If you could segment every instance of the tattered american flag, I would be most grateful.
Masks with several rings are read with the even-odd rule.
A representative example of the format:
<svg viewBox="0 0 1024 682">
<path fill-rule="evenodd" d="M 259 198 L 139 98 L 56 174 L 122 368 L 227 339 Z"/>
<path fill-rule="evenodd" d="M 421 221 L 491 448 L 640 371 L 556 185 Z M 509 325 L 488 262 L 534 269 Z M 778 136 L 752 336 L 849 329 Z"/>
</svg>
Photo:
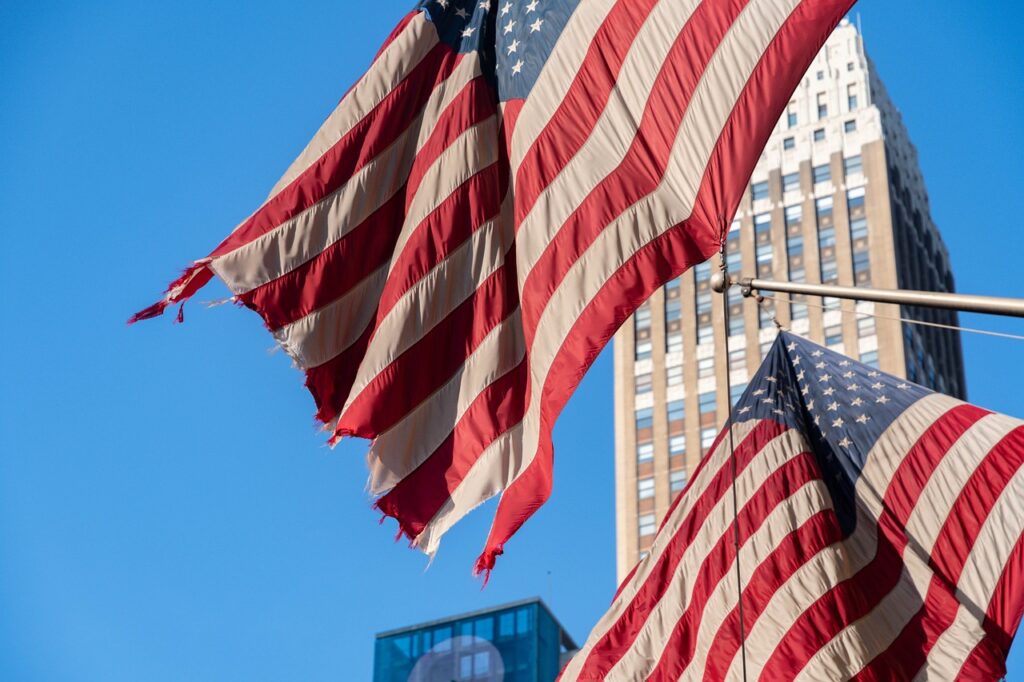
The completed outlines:
<svg viewBox="0 0 1024 682">
<path fill-rule="evenodd" d="M 1024 544 L 1024 422 L 987 411 L 880 372 L 785 332 L 780 336 L 734 410 L 733 444 L 725 429 L 687 487 L 673 503 L 648 554 L 623 583 L 611 607 L 563 674 L 562 680 L 615 680 L 740 679 L 742 664 L 735 539 L 737 529 L 747 665 L 751 678 L 766 680 L 996 680 L 1004 674 L 1006 656 L 1024 606 Z M 732 451 L 734 445 L 738 525 L 734 524 Z"/>
<path fill-rule="evenodd" d="M 433 554 L 443 533 L 471 509 L 503 493 L 478 569 L 490 570 L 507 540 L 549 496 L 552 479 L 552 430 L 556 417 L 594 358 L 619 326 L 658 286 L 714 253 L 766 140 L 811 59 L 854 0 L 437 0 L 422 3 L 399 24 L 363 78 L 356 83 L 258 210 L 170 287 L 164 299 L 135 317 L 146 319 L 190 297 L 216 273 L 240 302 L 256 311 L 303 372 L 332 439 L 352 435 L 372 439 L 370 488 L 384 514 L 394 517 L 415 545 Z"/>
</svg>

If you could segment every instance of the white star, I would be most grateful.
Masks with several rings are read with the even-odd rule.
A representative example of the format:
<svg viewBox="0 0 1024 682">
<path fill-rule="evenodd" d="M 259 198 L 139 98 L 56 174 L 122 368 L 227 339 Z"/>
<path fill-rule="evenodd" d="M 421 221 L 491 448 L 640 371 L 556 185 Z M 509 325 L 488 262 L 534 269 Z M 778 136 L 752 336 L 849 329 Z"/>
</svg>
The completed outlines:
<svg viewBox="0 0 1024 682">
<path fill-rule="evenodd" d="M 868 377 L 875 378 L 880 376 L 879 372 L 875 371 L 873 371 L 868 373 Z"/>
<path fill-rule="evenodd" d="M 508 45 L 508 54 L 513 54 L 511 53 L 517 52 L 519 44 L 520 44 L 518 40 L 513 40 L 513 42 Z"/>
<path fill-rule="evenodd" d="M 807 407 L 808 411 L 813 411 L 814 405 L 814 400 L 812 400 L 807 403 Z"/>
<path fill-rule="evenodd" d="M 797 349 L 797 345 L 795 342 L 792 342 L 787 346 L 787 350 L 791 352 Z"/>
<path fill-rule="evenodd" d="M 511 3 L 507 1 L 505 5 L 501 7 L 501 11 L 500 16 L 504 16 L 508 14 L 511 10 Z"/>
<path fill-rule="evenodd" d="M 884 395 L 883 395 L 876 399 L 876 403 L 883 404 L 883 405 L 889 402 L 889 399 Z"/>
<path fill-rule="evenodd" d="M 767 392 L 766 391 L 765 389 L 757 389 L 751 394 L 754 396 L 758 396 L 763 395 Z"/>
<path fill-rule="evenodd" d="M 840 441 L 838 443 L 839 446 L 845 448 L 843 449 L 848 449 L 853 443 L 846 437 L 845 437 Z"/>
<path fill-rule="evenodd" d="M 816 358 L 820 357 L 824 354 L 823 351 L 817 350 L 811 354 L 811 355 Z"/>
<path fill-rule="evenodd" d="M 903 390 L 907 390 L 911 387 L 907 384 L 905 383 L 901 383 L 896 387 L 899 389 Z"/>
<path fill-rule="evenodd" d="M 828 396 L 832 396 L 835 392 L 835 389 L 832 387 L 828 387 L 823 391 L 824 395 Z"/>
<path fill-rule="evenodd" d="M 877 390 L 881 390 L 884 386 L 881 382 L 877 382 L 871 386 L 872 389 Z"/>
<path fill-rule="evenodd" d="M 490 10 L 491 7 L 490 0 L 483 0 L 478 4 L 478 8 L 484 10 L 485 12 Z"/>
<path fill-rule="evenodd" d="M 849 379 L 854 377 L 855 373 L 851 371 L 849 371 L 845 373 L 844 372 L 843 377 Z"/>
<path fill-rule="evenodd" d="M 512 67 L 512 73 L 517 76 L 521 71 L 524 64 L 523 60 L 519 59 Z"/>
<path fill-rule="evenodd" d="M 826 365 L 826 363 L 824 362 L 820 362 L 815 365 L 816 369 L 825 369 Z"/>
<path fill-rule="evenodd" d="M 785 416 L 786 412 L 780 409 L 776 409 L 772 411 L 776 414 Z"/>
<path fill-rule="evenodd" d="M 513 28 L 516 26 L 517 22 L 511 19 L 503 28 L 503 34 L 507 34 L 512 32 Z"/>
<path fill-rule="evenodd" d="M 805 377 L 805 373 L 802 369 L 797 375 L 797 379 L 798 381 L 802 381 Z"/>
<path fill-rule="evenodd" d="M 834 401 L 828 405 L 828 411 L 838 411 L 839 407 L 838 403 Z"/>
<path fill-rule="evenodd" d="M 831 377 L 827 374 L 823 374 L 819 376 L 819 382 L 823 383 L 826 382 L 830 381 Z"/>
<path fill-rule="evenodd" d="M 448 0 L 436 0 L 436 4 L 440 6 L 441 8 L 446 10 L 448 6 Z"/>
<path fill-rule="evenodd" d="M 751 411 L 752 408 L 748 406 L 741 408 L 739 411 L 740 414 L 745 414 Z"/>
<path fill-rule="evenodd" d="M 530 29 L 531 33 L 540 31 L 545 20 L 538 18 L 534 23 L 530 25 Z"/>
<path fill-rule="evenodd" d="M 468 27 L 462 31 L 461 35 L 465 38 L 470 38 L 475 31 L 476 31 L 476 27 Z"/>
<path fill-rule="evenodd" d="M 765 380 L 771 383 L 777 383 L 778 380 L 777 377 L 771 376 L 769 376 L 765 378 Z"/>
<path fill-rule="evenodd" d="M 864 401 L 860 398 L 858 397 L 851 401 L 851 405 L 856 406 L 858 407 L 862 405 Z"/>
<path fill-rule="evenodd" d="M 850 366 L 851 363 L 845 359 L 838 364 L 842 367 L 846 367 Z"/>
<path fill-rule="evenodd" d="M 463 19 L 466 19 L 469 15 L 469 14 L 466 10 L 461 7 L 460 7 L 456 10 L 455 14 L 459 17 Z"/>
<path fill-rule="evenodd" d="M 526 7 L 526 12 L 527 14 L 535 11 L 536 8 L 538 4 L 538 0 L 532 0 Z"/>
<path fill-rule="evenodd" d="M 775 400 L 769 397 L 763 399 L 762 402 L 766 404 L 773 404 Z"/>
<path fill-rule="evenodd" d="M 850 385 L 849 385 L 847 390 L 850 391 L 856 391 L 860 388 L 858 384 L 852 384 Z"/>
<path fill-rule="evenodd" d="M 820 416 L 816 416 L 814 420 L 815 425 L 819 425 L 820 427 Z"/>
<path fill-rule="evenodd" d="M 801 364 L 801 360 L 800 356 L 797 356 L 792 362 L 793 366 L 797 366 Z"/>
<path fill-rule="evenodd" d="M 805 396 L 809 394 L 810 390 L 808 386 L 804 386 L 801 391 L 801 394 Z"/>
<path fill-rule="evenodd" d="M 865 415 L 860 415 L 856 420 L 858 423 L 863 424 L 867 424 L 867 422 L 871 419 L 869 416 Z"/>
<path fill-rule="evenodd" d="M 842 428 L 845 424 L 844 420 L 840 417 L 838 418 L 837 418 L 832 422 L 832 426 L 836 428 Z"/>
</svg>

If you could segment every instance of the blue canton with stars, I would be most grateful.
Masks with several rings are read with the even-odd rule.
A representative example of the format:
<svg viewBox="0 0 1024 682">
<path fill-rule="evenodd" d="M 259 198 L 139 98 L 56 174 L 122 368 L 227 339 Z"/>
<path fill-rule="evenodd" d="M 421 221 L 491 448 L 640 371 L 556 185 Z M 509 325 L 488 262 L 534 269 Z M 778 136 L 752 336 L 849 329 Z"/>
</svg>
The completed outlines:
<svg viewBox="0 0 1024 682">
<path fill-rule="evenodd" d="M 580 0 L 424 0 L 417 5 L 437 27 L 440 40 L 462 53 L 477 52 L 484 74 L 496 88 L 499 101 L 526 99 Z"/>
<path fill-rule="evenodd" d="M 852 533 L 856 522 L 855 487 L 869 452 L 888 427 L 910 406 L 933 391 L 878 371 L 785 331 L 780 334 L 733 411 L 734 421 L 740 422 L 752 419 L 770 419 L 800 431 L 808 437 L 833 499 L 835 509 L 845 534 Z"/>
</svg>

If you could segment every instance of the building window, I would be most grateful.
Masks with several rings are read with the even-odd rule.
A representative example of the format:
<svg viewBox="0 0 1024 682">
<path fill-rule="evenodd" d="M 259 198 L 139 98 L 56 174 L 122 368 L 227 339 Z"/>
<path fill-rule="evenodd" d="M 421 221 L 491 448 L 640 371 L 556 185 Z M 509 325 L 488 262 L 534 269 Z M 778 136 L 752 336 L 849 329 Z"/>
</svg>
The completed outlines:
<svg viewBox="0 0 1024 682">
<path fill-rule="evenodd" d="M 853 111 L 857 109 L 858 105 L 857 87 L 856 84 L 849 84 L 847 88 L 848 111 Z"/>
<path fill-rule="evenodd" d="M 714 356 L 698 360 L 698 378 L 704 378 L 713 377 L 715 373 L 714 360 Z"/>
<path fill-rule="evenodd" d="M 861 154 L 856 156 L 846 157 L 844 160 L 844 172 L 847 177 L 854 175 L 863 174 L 862 158 Z"/>
<path fill-rule="evenodd" d="M 675 400 L 667 403 L 667 417 L 670 424 L 677 422 L 683 422 L 685 419 L 685 400 Z"/>
<path fill-rule="evenodd" d="M 729 368 L 729 372 L 744 371 L 746 370 L 746 349 L 737 349 L 732 351 L 731 349 L 728 358 Z"/>
<path fill-rule="evenodd" d="M 850 72 L 854 71 L 855 66 L 853 62 L 848 62 L 847 65 L 847 71 Z"/>
<path fill-rule="evenodd" d="M 782 178 L 783 192 L 799 191 L 800 187 L 800 182 L 799 173 L 784 174 Z M 770 224 L 770 218 L 769 220 L 769 226 Z"/>
<path fill-rule="evenodd" d="M 635 354 L 635 360 L 640 361 L 650 359 L 652 355 L 653 346 L 651 341 L 640 341 L 636 343 Z"/>
<path fill-rule="evenodd" d="M 710 291 L 706 291 L 704 292 L 699 292 L 696 296 L 696 311 L 698 315 L 709 315 L 712 311 L 712 295 Z"/>
<path fill-rule="evenodd" d="M 871 352 L 862 353 L 860 359 L 861 363 L 866 365 L 877 369 L 879 365 L 878 351 L 869 351 Z"/>
<path fill-rule="evenodd" d="M 635 359 L 639 361 L 649 359 L 652 352 L 652 344 L 650 340 L 651 334 L 651 310 L 649 304 L 646 303 L 637 309 L 634 315 L 634 330 L 636 343 L 635 350 Z"/>
<path fill-rule="evenodd" d="M 759 265 L 766 263 L 770 265 L 773 257 L 772 244 L 758 244 L 756 251 L 756 258 Z"/>
<path fill-rule="evenodd" d="M 824 332 L 825 342 L 826 346 L 835 346 L 843 343 L 843 334 L 841 325 L 836 325 L 834 326 L 825 327 Z"/>
<path fill-rule="evenodd" d="M 635 315 L 635 329 L 638 333 L 644 331 L 649 330 L 651 326 L 651 310 L 649 304 L 646 303 L 637 309 Z"/>
<path fill-rule="evenodd" d="M 769 186 L 767 181 L 752 184 L 751 188 L 752 200 L 757 201 L 767 199 L 769 198 Z"/>
<path fill-rule="evenodd" d="M 816 142 L 824 141 L 826 137 L 825 130 L 822 128 L 818 129 L 815 129 L 813 133 L 813 140 Z"/>
<path fill-rule="evenodd" d="M 738 251 L 727 254 L 727 267 L 730 273 L 740 273 L 742 269 L 742 252 Z"/>
<path fill-rule="evenodd" d="M 701 446 L 704 453 L 706 454 L 713 444 L 719 431 L 714 427 L 709 427 L 701 430 Z"/>
<path fill-rule="evenodd" d="M 792 100 L 787 107 L 787 125 L 789 129 L 796 127 L 798 123 L 798 117 L 796 107 L 796 103 Z"/>
<path fill-rule="evenodd" d="M 831 179 L 830 167 L 827 163 L 813 167 L 813 176 L 815 184 L 829 182 Z"/>
<path fill-rule="evenodd" d="M 669 437 L 669 452 L 670 456 L 676 456 L 685 454 L 686 450 L 686 442 L 685 435 L 675 435 Z"/>
<path fill-rule="evenodd" d="M 856 120 L 849 120 L 844 123 L 844 129 L 845 133 L 851 133 L 857 131 L 857 124 Z"/>
<path fill-rule="evenodd" d="M 709 324 L 699 324 L 697 330 L 697 343 L 700 345 L 713 343 L 714 339 L 714 328 Z"/>
<path fill-rule="evenodd" d="M 735 314 L 731 312 L 730 313 L 728 324 L 729 328 L 729 335 L 732 336 L 742 335 L 744 332 L 744 318 L 742 314 Z"/>
<path fill-rule="evenodd" d="M 671 297 L 674 291 L 677 296 L 681 286 L 681 278 L 675 278 L 665 283 L 664 288 L 666 297 Z"/>
<path fill-rule="evenodd" d="M 817 70 L 816 77 L 819 82 L 820 81 L 824 80 L 824 71 L 819 70 L 818 72 Z"/>
<path fill-rule="evenodd" d="M 764 241 L 765 237 L 770 236 L 771 226 L 771 215 L 767 213 L 762 213 L 754 216 L 753 221 L 754 222 L 755 234 L 758 242 Z"/>
<path fill-rule="evenodd" d="M 666 353 L 679 353 L 683 351 L 683 340 L 682 333 L 679 331 L 668 333 L 666 340 Z"/>
<path fill-rule="evenodd" d="M 637 485 L 637 496 L 639 500 L 650 499 L 654 497 L 655 493 L 655 480 L 651 477 L 639 479 Z"/>
<path fill-rule="evenodd" d="M 827 93 L 822 92 L 817 94 L 817 116 L 819 120 L 826 118 L 828 116 Z"/>
<path fill-rule="evenodd" d="M 686 487 L 687 481 L 687 472 L 684 470 L 677 470 L 670 472 L 670 478 L 669 476 L 670 488 L 670 492 L 674 494 L 680 492 Z"/>
<path fill-rule="evenodd" d="M 840 308 L 840 299 L 832 297 L 822 297 L 823 306 L 826 311 L 839 310 Z M 838 278 L 837 272 L 829 276 L 833 277 L 837 282 Z M 824 277 L 825 269 L 823 265 L 823 283 L 827 283 Z"/>
<path fill-rule="evenodd" d="M 766 301 L 758 306 L 759 316 L 759 328 L 764 329 L 772 327 L 774 324 L 774 310 L 772 304 Z M 764 354 L 762 353 L 761 357 L 763 358 Z"/>
<path fill-rule="evenodd" d="M 714 413 L 716 408 L 716 397 L 715 392 L 711 391 L 712 392 L 701 393 L 699 396 L 699 410 L 701 415 Z"/>
<path fill-rule="evenodd" d="M 682 307 L 680 299 L 676 298 L 665 301 L 665 317 L 666 323 L 681 320 Z"/>
<path fill-rule="evenodd" d="M 652 429 L 653 425 L 653 410 L 650 408 L 643 408 L 635 411 L 635 421 L 636 431 L 639 432 Z"/>
<path fill-rule="evenodd" d="M 876 334 L 877 327 L 875 318 L 872 316 L 866 316 L 862 317 L 859 317 L 857 321 L 858 337 L 861 338 L 866 338 Z"/>
<path fill-rule="evenodd" d="M 802 222 L 802 206 L 799 204 L 785 207 L 784 214 L 785 225 L 787 229 L 787 234 L 794 232 L 793 228 L 799 228 Z"/>
<path fill-rule="evenodd" d="M 795 148 L 795 138 L 791 137 L 786 137 L 783 141 L 783 150 L 791 150 Z"/>
<path fill-rule="evenodd" d="M 653 461 L 654 457 L 654 446 L 653 442 L 637 443 L 637 463 L 644 463 Z"/>
<path fill-rule="evenodd" d="M 638 522 L 638 532 L 640 537 L 643 537 L 653 535 L 657 531 L 655 516 L 654 514 L 644 514 L 639 517 Z"/>
<path fill-rule="evenodd" d="M 695 275 L 695 279 L 698 284 L 702 284 L 708 282 L 710 279 L 712 268 L 712 264 L 709 261 L 698 264 L 694 269 Z"/>
<path fill-rule="evenodd" d="M 766 357 L 771 348 L 773 344 L 773 341 L 766 341 L 761 344 L 759 348 L 760 356 L 762 360 Z"/>
<path fill-rule="evenodd" d="M 808 315 L 808 306 L 804 303 L 797 303 L 795 302 L 791 304 L 791 319 L 796 320 L 807 319 Z"/>
<path fill-rule="evenodd" d="M 802 268 L 791 268 L 789 273 L 790 279 L 794 282 L 806 282 L 806 274 L 805 269 L 801 267 Z"/>
<path fill-rule="evenodd" d="M 653 390 L 652 373 L 644 373 L 635 376 L 635 391 L 637 395 L 649 393 Z"/>
<path fill-rule="evenodd" d="M 827 225 L 831 225 L 833 221 L 833 201 L 832 197 L 824 197 L 816 200 L 815 203 L 816 216 L 819 226 Z"/>
<path fill-rule="evenodd" d="M 821 263 L 821 282 L 827 284 L 833 284 L 838 282 L 838 267 L 837 262 L 833 259 L 829 260 L 823 260 Z M 836 302 L 835 307 L 838 307 L 838 299 L 834 299 Z"/>
<path fill-rule="evenodd" d="M 668 386 L 672 386 L 681 385 L 683 382 L 683 368 L 680 364 L 676 366 L 668 367 L 666 370 L 666 382 Z"/>
</svg>

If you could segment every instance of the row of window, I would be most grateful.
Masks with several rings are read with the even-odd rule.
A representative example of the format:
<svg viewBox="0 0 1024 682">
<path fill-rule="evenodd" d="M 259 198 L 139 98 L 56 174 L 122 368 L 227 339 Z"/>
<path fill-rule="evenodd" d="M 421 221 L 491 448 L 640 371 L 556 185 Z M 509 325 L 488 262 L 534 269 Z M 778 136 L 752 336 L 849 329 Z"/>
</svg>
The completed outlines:
<svg viewBox="0 0 1024 682">
<path fill-rule="evenodd" d="M 844 177 L 848 177 L 863 174 L 863 160 L 861 154 L 856 156 L 844 157 L 843 162 Z M 831 165 L 828 163 L 812 166 L 812 177 L 814 184 L 830 183 L 832 179 Z M 761 181 L 751 184 L 751 195 L 753 202 L 770 199 L 770 189 L 768 181 Z M 786 193 L 800 190 L 800 176 L 799 171 L 782 175 L 782 191 Z M 758 225 L 755 221 L 755 230 Z"/>
<path fill-rule="evenodd" d="M 817 120 L 823 120 L 829 116 L 828 96 L 828 92 L 820 92 L 816 94 L 815 105 L 815 109 L 817 116 Z M 854 83 L 849 83 L 846 90 L 847 108 L 847 112 L 853 112 L 857 110 L 859 105 L 858 86 Z M 787 108 L 786 115 L 787 127 L 791 129 L 799 125 L 799 119 L 796 102 L 795 100 L 790 102 Z M 823 80 L 823 72 L 819 71 L 819 76 L 818 80 Z"/>
<path fill-rule="evenodd" d="M 857 131 L 857 121 L 854 119 L 844 121 L 843 128 L 844 133 L 849 134 Z M 812 138 L 814 142 L 821 142 L 826 140 L 826 132 L 825 128 L 813 129 Z M 796 148 L 796 138 L 793 136 L 788 136 L 783 139 L 783 149 L 787 151 L 792 150 Z"/>
</svg>

